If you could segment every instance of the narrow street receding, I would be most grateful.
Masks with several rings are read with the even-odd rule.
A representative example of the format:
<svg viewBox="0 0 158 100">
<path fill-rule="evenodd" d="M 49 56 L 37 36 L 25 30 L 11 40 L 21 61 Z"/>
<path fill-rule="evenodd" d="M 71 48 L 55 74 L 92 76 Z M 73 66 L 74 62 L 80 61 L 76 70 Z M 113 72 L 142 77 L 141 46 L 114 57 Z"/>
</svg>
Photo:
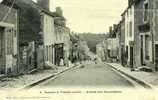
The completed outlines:
<svg viewBox="0 0 158 100">
<path fill-rule="evenodd" d="M 118 87 L 127 88 L 134 88 L 134 85 L 131 83 L 126 79 L 114 71 L 108 66 L 110 65 L 102 64 L 87 64 L 75 69 L 71 70 L 60 75 L 59 76 L 58 78 L 54 79 L 44 82 L 41 87 L 74 87 L 83 87 L 83 88 L 88 86 L 97 87 L 105 87 L 114 88 Z"/>
</svg>

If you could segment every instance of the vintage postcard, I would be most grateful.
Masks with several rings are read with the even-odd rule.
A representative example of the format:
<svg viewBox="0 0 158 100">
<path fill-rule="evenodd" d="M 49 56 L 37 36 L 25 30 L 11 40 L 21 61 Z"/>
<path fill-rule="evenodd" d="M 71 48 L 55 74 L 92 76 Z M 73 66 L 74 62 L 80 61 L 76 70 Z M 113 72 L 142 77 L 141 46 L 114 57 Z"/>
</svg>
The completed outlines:
<svg viewBox="0 0 158 100">
<path fill-rule="evenodd" d="M 158 82 L 158 0 L 0 0 L 0 100 L 70 100 L 68 99 L 77 100 L 119 100 L 158 100 L 158 88 L 157 90 Z"/>
</svg>

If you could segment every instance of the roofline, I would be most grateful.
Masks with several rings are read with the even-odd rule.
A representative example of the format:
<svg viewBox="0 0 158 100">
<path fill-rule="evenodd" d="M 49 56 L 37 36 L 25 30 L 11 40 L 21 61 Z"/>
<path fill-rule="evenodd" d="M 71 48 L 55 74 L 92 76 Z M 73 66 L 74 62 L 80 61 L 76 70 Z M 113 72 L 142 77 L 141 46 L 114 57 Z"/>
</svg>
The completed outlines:
<svg viewBox="0 0 158 100">
<path fill-rule="evenodd" d="M 122 17 L 132 5 L 137 3 L 143 0 L 134 0 L 131 4 L 127 6 L 127 7 L 121 15 Z"/>
</svg>

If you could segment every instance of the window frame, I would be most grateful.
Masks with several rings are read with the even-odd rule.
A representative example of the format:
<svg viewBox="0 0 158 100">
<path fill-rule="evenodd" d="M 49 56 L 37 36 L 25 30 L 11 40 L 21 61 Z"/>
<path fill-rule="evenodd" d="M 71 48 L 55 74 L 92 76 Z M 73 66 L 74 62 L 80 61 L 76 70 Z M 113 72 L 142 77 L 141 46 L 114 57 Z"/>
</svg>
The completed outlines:
<svg viewBox="0 0 158 100">
<path fill-rule="evenodd" d="M 148 19 L 149 11 L 149 1 L 147 0 L 145 0 L 143 6 L 143 22 L 146 23 L 147 23 L 147 22 L 149 18 Z M 148 8 L 146 10 L 145 6 L 148 5 Z"/>
</svg>

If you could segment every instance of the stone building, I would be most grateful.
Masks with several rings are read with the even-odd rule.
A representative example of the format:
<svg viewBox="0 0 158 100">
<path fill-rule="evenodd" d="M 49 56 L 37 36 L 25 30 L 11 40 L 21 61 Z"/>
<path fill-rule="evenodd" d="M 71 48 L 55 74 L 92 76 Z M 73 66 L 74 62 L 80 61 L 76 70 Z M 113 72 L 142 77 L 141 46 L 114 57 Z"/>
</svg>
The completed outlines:
<svg viewBox="0 0 158 100">
<path fill-rule="evenodd" d="M 105 61 L 105 56 L 104 52 L 105 54 L 104 50 L 103 43 L 100 43 L 96 45 L 96 52 L 97 56 L 102 60 L 100 61 Z"/>
<path fill-rule="evenodd" d="M 55 36 L 54 52 L 55 56 L 54 54 L 54 64 L 59 65 L 60 65 L 60 61 L 63 60 L 64 60 L 64 65 L 68 65 L 69 59 L 68 60 L 70 53 L 69 54 L 70 48 L 70 30 L 66 25 L 66 20 L 63 16 L 62 9 L 59 7 L 57 7 L 56 9 L 56 13 L 55 11 L 54 14 L 56 16 L 54 16 Z"/>
<path fill-rule="evenodd" d="M 111 62 L 112 61 L 113 62 L 114 61 L 115 62 L 119 60 L 119 34 L 120 34 L 118 30 L 118 25 L 113 25 L 113 27 L 110 27 L 109 30 L 109 35 L 107 41 L 107 60 Z"/>
<path fill-rule="evenodd" d="M 54 23 L 54 18 L 53 14 L 45 12 L 44 10 L 41 14 L 41 25 L 42 23 L 41 27 L 41 31 L 40 33 L 42 34 L 43 38 L 44 52 L 44 61 L 45 63 L 49 62 L 47 63 L 52 63 L 53 65 L 53 59 L 54 61 L 53 54 L 54 56 L 53 48 L 54 50 L 53 46 L 55 42 L 54 40 L 55 38 Z"/>
<path fill-rule="evenodd" d="M 70 57 L 69 57 L 71 62 L 73 63 L 77 63 L 75 62 L 79 61 L 79 45 L 78 44 L 79 38 L 76 34 L 72 33 L 70 35 L 70 42 L 71 40 L 70 47 Z"/>
<path fill-rule="evenodd" d="M 19 55 L 18 50 L 18 7 L 12 1 L 4 0 L 0 5 L 0 74 L 12 75 L 16 75 L 17 74 L 19 69 L 18 62 L 18 53 Z"/>
<path fill-rule="evenodd" d="M 120 22 L 120 26 L 121 30 L 120 35 L 120 40 L 119 38 L 120 42 L 120 46 L 119 50 L 120 54 L 120 58 L 118 59 L 120 59 L 120 63 L 124 66 L 127 65 L 127 55 L 128 55 L 126 51 L 125 50 L 125 17 L 126 16 L 122 15 L 121 14 L 122 18 Z"/>
<path fill-rule="evenodd" d="M 37 41 L 40 40 L 41 36 L 42 35 L 38 34 L 40 30 L 40 16 L 37 9 L 34 7 L 33 6 L 32 0 L 15 0 L 15 4 L 18 6 L 19 10 L 19 41 L 18 40 L 19 48 L 19 73 L 22 73 L 27 72 L 36 68 L 37 68 L 35 53 L 35 46 Z"/>
<path fill-rule="evenodd" d="M 127 57 L 128 61 L 128 65 L 133 68 L 138 68 L 141 66 L 145 66 L 152 70 L 157 70 L 158 65 L 157 62 L 157 25 L 157 14 L 156 10 L 158 7 L 158 2 L 155 0 L 130 0 L 128 1 L 129 3 L 128 8 L 126 9 L 122 15 L 122 16 L 125 20 L 125 46 L 126 52 L 128 55 Z"/>
<path fill-rule="evenodd" d="M 135 30 L 134 32 L 135 28 L 134 27 L 135 22 L 134 24 L 135 20 L 134 19 L 135 14 L 134 13 L 135 7 L 132 5 L 131 4 L 130 0 L 127 8 L 122 15 L 122 17 L 125 17 L 122 19 L 126 19 L 124 20 L 125 26 L 124 25 L 125 29 L 125 48 L 124 46 L 126 54 L 127 64 L 128 65 L 132 67 L 134 66 L 134 40 L 136 36 L 134 34 Z"/>
<path fill-rule="evenodd" d="M 139 40 L 136 42 L 139 43 L 139 49 L 140 53 L 139 57 L 140 61 L 140 65 L 142 65 L 146 66 L 154 71 L 158 71 L 158 32 L 157 26 L 158 28 L 158 22 L 157 24 L 158 18 L 157 12 L 158 6 L 158 1 L 156 0 L 139 0 L 139 2 L 137 2 L 137 6 L 141 7 L 142 9 L 141 13 L 139 12 L 137 12 L 137 14 L 139 13 L 140 17 L 136 16 L 137 18 L 137 22 L 139 19 L 139 25 L 137 26 L 138 28 Z"/>
<path fill-rule="evenodd" d="M 54 17 L 53 13 L 46 9 L 37 2 L 38 3 L 35 3 L 31 0 L 15 0 L 15 2 L 18 6 L 19 8 L 19 33 L 20 59 L 20 67 L 21 73 L 30 71 L 36 69 L 42 69 L 47 67 L 48 63 L 51 65 L 53 64 L 53 53 L 54 35 Z"/>
<path fill-rule="evenodd" d="M 142 17 L 141 15 L 143 11 L 142 12 L 143 7 L 139 2 L 141 1 L 139 0 L 128 0 L 128 5 L 127 9 L 123 12 L 122 16 L 123 22 L 124 20 L 124 25 L 121 25 L 124 27 L 125 37 L 125 41 L 124 39 L 125 45 L 124 47 L 125 51 L 125 56 L 127 60 L 127 62 L 126 60 L 127 65 L 133 69 L 135 68 L 133 67 L 140 66 L 140 50 L 138 49 L 140 46 L 138 40 L 139 42 L 139 38 L 138 25 L 139 25 L 141 21 L 141 17 Z M 122 33 L 123 35 L 123 32 Z"/>
</svg>

